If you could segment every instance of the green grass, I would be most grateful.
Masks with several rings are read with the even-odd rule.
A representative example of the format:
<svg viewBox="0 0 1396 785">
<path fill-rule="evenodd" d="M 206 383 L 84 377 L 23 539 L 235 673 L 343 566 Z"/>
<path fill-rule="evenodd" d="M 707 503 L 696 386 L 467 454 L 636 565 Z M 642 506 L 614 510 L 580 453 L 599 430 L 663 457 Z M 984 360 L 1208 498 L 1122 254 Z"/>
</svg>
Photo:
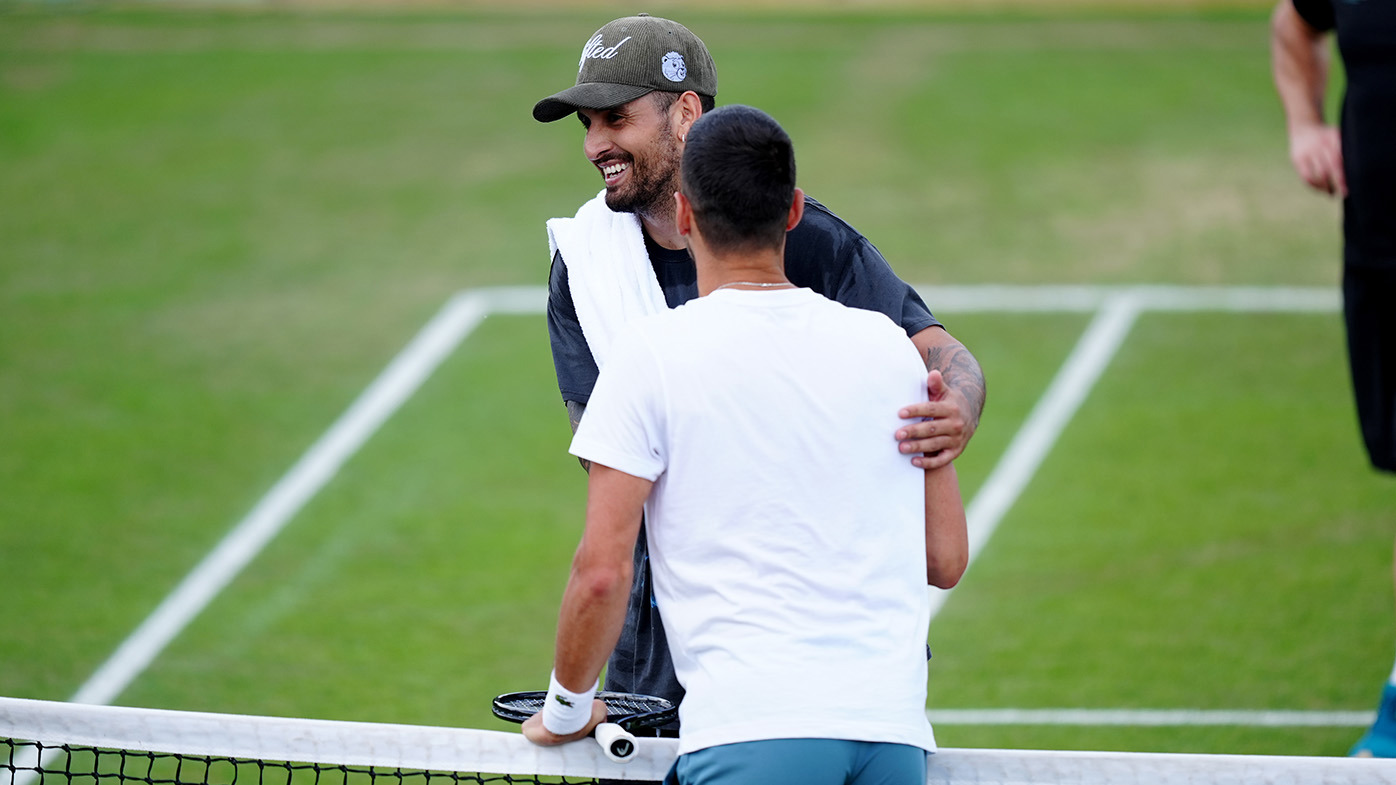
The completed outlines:
<svg viewBox="0 0 1396 785">
<path fill-rule="evenodd" d="M 598 188 L 574 122 L 533 123 L 531 103 L 568 83 L 579 45 L 611 12 L 259 13 L 0 9 L 0 595 L 0 695 L 66 699 L 315 439 L 456 290 L 546 281 L 545 218 L 569 213 Z M 1370 709 L 1391 662 L 1391 485 L 1362 464 L 1336 316 L 1155 314 L 1145 316 L 934 627 L 931 699 L 936 707 Z M 868 234 L 935 308 L 937 283 L 1335 284 L 1338 270 L 1337 206 L 1307 193 L 1288 168 L 1279 108 L 1269 82 L 1264 11 L 1174 12 L 696 12 L 683 20 L 708 41 L 722 69 L 722 102 L 760 105 L 792 132 L 805 188 Z M 535 685 L 548 666 L 555 608 L 581 521 L 584 477 L 570 458 L 541 316 L 490 318 L 119 701 L 135 705 L 489 727 L 486 697 Z M 968 498 L 981 485 L 1086 326 L 1087 315 L 943 315 L 987 370 L 990 409 L 959 469 Z M 1355 729 L 939 727 L 945 745 L 1342 754 Z"/>
<path fill-rule="evenodd" d="M 1391 616 L 1390 555 L 1391 489 L 1344 446 L 1355 430 L 1351 408 L 1295 392 L 1320 389 L 1343 372 L 1342 357 L 1322 347 L 1341 340 L 1336 316 L 1145 316 L 1052 455 L 933 629 L 938 669 L 933 672 L 933 704 L 952 706 L 1318 709 L 1361 705 L 1374 696 L 1384 674 L 1390 625 L 1373 622 Z M 1308 748 L 1314 754 L 1342 754 L 1346 742 Z M 1235 751 L 1229 739 L 1201 748 L 1211 752 Z M 1285 751 L 1251 740 L 1242 751 Z M 1245 351 L 1204 351 L 1219 342 Z M 1176 742 L 1152 741 L 1149 748 L 1165 748 Z M 952 744 L 958 728 L 941 733 Z"/>
</svg>

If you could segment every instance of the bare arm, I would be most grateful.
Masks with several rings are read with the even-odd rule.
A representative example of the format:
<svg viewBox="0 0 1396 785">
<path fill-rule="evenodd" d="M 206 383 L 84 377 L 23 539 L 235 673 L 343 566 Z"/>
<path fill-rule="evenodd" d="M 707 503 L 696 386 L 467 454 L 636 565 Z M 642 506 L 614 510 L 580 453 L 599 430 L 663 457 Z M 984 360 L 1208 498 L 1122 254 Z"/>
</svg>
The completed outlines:
<svg viewBox="0 0 1396 785">
<path fill-rule="evenodd" d="M 953 463 L 925 472 L 925 525 L 928 584 L 944 589 L 955 587 L 968 566 L 968 544 L 966 516 Z"/>
<path fill-rule="evenodd" d="M 646 500 L 652 486 L 651 482 L 603 465 L 594 464 L 589 478 L 585 529 L 573 562 L 570 579 L 561 605 L 555 657 L 555 667 L 559 681 L 570 689 L 585 689 L 594 683 L 619 637 L 632 581 L 632 558 Z"/>
<path fill-rule="evenodd" d="M 632 556 L 651 482 L 600 464 L 593 465 L 589 478 L 585 529 L 573 561 L 570 577 L 561 604 L 556 641 L 554 671 L 558 682 L 569 690 L 582 693 L 595 684 L 621 633 L 632 580 Z M 524 724 L 524 733 L 530 740 L 543 744 L 556 744 L 585 736 L 605 715 L 604 704 L 594 703 L 592 722 L 577 734 L 561 737 L 551 734 L 542 725 L 541 712 Z"/>
<path fill-rule="evenodd" d="M 1294 8 L 1290 0 L 1280 0 L 1271 17 L 1271 51 L 1273 76 L 1286 118 L 1291 161 L 1299 176 L 1314 189 L 1342 196 L 1347 193 L 1342 163 L 1341 140 L 1337 129 L 1325 123 L 1323 117 L 1324 103 L 1330 68 L 1330 53 L 1326 34 L 1310 26 Z"/>
<path fill-rule="evenodd" d="M 927 402 L 906 407 L 899 414 L 904 419 L 918 420 L 901 427 L 895 435 L 904 454 L 920 454 L 913 458 L 913 464 L 932 470 L 948 464 L 961 455 L 977 428 L 986 400 L 985 378 L 979 363 L 964 345 L 939 326 L 933 326 L 919 332 L 911 339 L 927 362 L 928 370 L 940 372 L 931 376 L 928 382 L 930 398 Z"/>
</svg>

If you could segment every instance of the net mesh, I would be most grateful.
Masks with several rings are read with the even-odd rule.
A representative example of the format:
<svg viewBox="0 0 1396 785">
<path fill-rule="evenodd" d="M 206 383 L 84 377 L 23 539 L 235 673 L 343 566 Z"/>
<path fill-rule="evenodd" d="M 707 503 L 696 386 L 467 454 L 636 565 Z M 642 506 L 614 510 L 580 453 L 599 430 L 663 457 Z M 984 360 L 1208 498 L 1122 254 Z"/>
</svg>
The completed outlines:
<svg viewBox="0 0 1396 785">
<path fill-rule="evenodd" d="M 10 783 L 70 783 L 77 785 L 98 785 L 102 783 L 144 783 L 148 785 L 231 785 L 235 783 L 254 783 L 258 785 L 348 785 L 352 783 L 432 784 L 511 782 L 532 782 L 538 779 L 470 772 L 436 772 L 340 765 L 309 764 L 170 753 L 159 753 L 8 740 L 0 740 L 0 750 L 9 747 Z M 559 778 L 556 782 L 583 782 Z"/>
<path fill-rule="evenodd" d="M 452 785 L 456 783 L 571 783 L 662 780 L 678 752 L 676 739 L 639 739 L 636 759 L 624 764 L 607 760 L 596 743 L 585 741 L 554 748 L 535 747 L 515 732 L 256 717 L 84 705 L 0 698 L 0 785 L 331 785 Z M 1114 785 L 1121 782 L 1133 785 L 1396 785 L 1396 761 L 1304 757 L 946 749 L 929 758 L 927 785 Z"/>
</svg>

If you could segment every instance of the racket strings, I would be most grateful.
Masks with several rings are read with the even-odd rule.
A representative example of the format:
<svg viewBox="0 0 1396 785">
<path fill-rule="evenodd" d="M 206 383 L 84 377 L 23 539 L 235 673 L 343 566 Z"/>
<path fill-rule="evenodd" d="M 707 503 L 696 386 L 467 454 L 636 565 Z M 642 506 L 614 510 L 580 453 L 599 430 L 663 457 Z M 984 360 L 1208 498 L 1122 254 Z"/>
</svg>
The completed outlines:
<svg viewBox="0 0 1396 785">
<path fill-rule="evenodd" d="M 669 721 L 676 712 L 672 704 L 665 699 L 647 695 L 601 691 L 595 695 L 606 704 L 609 721 L 625 723 L 638 717 L 646 725 L 643 720 L 653 718 L 660 724 Z M 546 701 L 546 692 L 531 692 L 501 696 L 494 703 L 496 716 L 518 722 L 541 711 Z"/>
<path fill-rule="evenodd" d="M 664 711 L 670 708 L 670 703 L 666 700 L 641 695 L 609 694 L 602 693 L 598 695 L 605 703 L 608 709 L 608 714 L 627 715 L 638 715 Z"/>
</svg>

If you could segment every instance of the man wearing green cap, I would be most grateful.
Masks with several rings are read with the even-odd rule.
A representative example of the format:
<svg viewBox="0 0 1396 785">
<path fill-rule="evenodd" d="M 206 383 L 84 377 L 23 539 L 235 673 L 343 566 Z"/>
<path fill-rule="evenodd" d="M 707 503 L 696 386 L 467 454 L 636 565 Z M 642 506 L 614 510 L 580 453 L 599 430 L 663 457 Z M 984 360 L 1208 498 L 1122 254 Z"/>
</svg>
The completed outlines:
<svg viewBox="0 0 1396 785">
<path fill-rule="evenodd" d="M 676 223 L 674 195 L 679 189 L 679 168 L 688 128 L 714 106 L 718 85 L 715 65 L 704 43 L 682 24 L 641 14 L 615 20 L 596 31 L 583 46 L 575 85 L 536 103 L 533 118 L 548 123 L 575 114 L 585 130 L 584 153 L 603 178 L 604 190 L 569 218 L 554 218 L 547 223 L 552 261 L 547 312 L 556 376 L 575 432 L 612 342 L 628 321 L 680 305 L 698 296 L 697 273 Z M 977 426 L 985 396 L 984 378 L 975 357 L 942 327 L 912 288 L 899 279 L 874 245 L 822 205 L 807 197 L 803 220 L 788 234 L 785 253 L 786 275 L 791 282 L 849 306 L 883 312 L 905 331 L 929 365 L 928 402 L 910 403 L 899 412 L 906 423 L 893 435 L 914 464 L 929 469 L 946 465 L 961 453 Z M 652 589 L 644 536 L 640 536 L 635 554 L 634 582 L 621 639 L 607 665 L 606 689 L 656 695 L 678 702 L 684 694 L 676 679 Z"/>
</svg>

